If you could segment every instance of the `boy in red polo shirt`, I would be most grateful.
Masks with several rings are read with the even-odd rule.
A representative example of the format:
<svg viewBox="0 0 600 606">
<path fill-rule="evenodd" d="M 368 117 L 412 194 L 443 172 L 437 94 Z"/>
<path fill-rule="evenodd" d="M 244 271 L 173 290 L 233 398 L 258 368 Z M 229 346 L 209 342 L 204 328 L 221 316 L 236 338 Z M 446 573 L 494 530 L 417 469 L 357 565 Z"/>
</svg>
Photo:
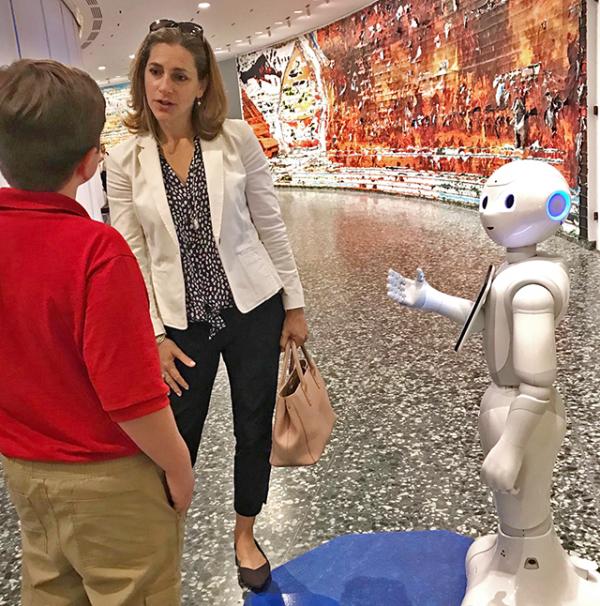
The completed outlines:
<svg viewBox="0 0 600 606">
<path fill-rule="evenodd" d="M 95 174 L 99 159 L 99 137 L 105 121 L 105 102 L 97 85 L 87 74 L 52 61 L 20 61 L 0 70 L 0 170 L 12 188 L 0 189 L 0 316 L 3 328 L 0 350 L 2 385 L 0 396 L 0 448 L 8 489 L 22 525 L 22 603 L 49 606 L 174 606 L 180 603 L 180 565 L 184 514 L 191 502 L 194 480 L 187 448 L 177 430 L 161 376 L 144 283 L 135 258 L 123 239 L 114 229 L 92 220 L 74 200 L 77 188 Z"/>
</svg>

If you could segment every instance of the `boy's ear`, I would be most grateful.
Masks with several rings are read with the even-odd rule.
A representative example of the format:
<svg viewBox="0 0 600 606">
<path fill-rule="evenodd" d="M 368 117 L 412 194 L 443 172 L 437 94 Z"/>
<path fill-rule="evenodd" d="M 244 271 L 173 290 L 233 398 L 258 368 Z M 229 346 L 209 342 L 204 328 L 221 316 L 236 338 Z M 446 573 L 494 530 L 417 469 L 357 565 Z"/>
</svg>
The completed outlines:
<svg viewBox="0 0 600 606">
<path fill-rule="evenodd" d="M 101 154 L 99 148 L 91 147 L 80 162 L 75 171 L 82 184 L 86 182 L 93 177 L 97 170 L 101 158 Z"/>
</svg>

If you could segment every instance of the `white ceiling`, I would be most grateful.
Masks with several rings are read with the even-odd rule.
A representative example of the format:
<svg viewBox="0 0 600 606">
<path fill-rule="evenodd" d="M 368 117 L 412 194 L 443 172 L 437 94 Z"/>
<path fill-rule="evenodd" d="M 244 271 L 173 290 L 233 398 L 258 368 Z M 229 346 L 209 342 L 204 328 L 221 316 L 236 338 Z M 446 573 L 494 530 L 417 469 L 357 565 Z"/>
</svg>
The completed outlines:
<svg viewBox="0 0 600 606">
<path fill-rule="evenodd" d="M 199 0 L 62 0 L 72 8 L 82 26 L 82 43 L 86 43 L 91 32 L 99 30 L 96 37 L 83 51 L 84 66 L 97 80 L 117 82 L 126 78 L 130 62 L 129 55 L 133 54 L 146 34 L 151 21 L 162 18 L 169 18 L 178 21 L 193 21 L 202 24 L 206 36 L 220 61 L 288 39 L 332 22 L 372 3 L 375 0 L 249 0 L 209 0 L 211 5 L 207 10 L 198 8 Z M 272 31 L 269 37 L 267 27 Z M 106 70 L 98 70 L 101 65 Z"/>
</svg>

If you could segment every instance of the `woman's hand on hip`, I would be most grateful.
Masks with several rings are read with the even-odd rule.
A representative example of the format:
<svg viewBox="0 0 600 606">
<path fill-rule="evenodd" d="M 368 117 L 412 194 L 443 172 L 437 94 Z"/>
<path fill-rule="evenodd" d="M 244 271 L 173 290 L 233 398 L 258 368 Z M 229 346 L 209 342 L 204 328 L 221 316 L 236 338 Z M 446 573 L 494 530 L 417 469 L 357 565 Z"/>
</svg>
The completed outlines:
<svg viewBox="0 0 600 606">
<path fill-rule="evenodd" d="M 184 353 L 171 339 L 165 338 L 158 346 L 162 375 L 164 380 L 173 392 L 180 396 L 182 395 L 182 388 L 188 390 L 189 386 L 178 370 L 175 363 L 175 359 L 179 360 L 188 367 L 195 367 L 195 362 Z"/>
<path fill-rule="evenodd" d="M 280 340 L 280 346 L 283 351 L 287 343 L 291 339 L 300 347 L 305 343 L 308 338 L 308 329 L 303 308 L 287 309 Z"/>
</svg>

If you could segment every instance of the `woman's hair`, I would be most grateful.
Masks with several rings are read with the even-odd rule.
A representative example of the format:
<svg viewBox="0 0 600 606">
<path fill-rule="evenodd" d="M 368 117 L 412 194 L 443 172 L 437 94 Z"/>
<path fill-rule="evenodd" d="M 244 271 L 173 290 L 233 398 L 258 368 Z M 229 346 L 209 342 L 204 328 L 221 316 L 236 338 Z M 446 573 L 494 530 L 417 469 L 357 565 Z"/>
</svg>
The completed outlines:
<svg viewBox="0 0 600 606">
<path fill-rule="evenodd" d="M 160 43 L 181 46 L 190 52 L 194 59 L 199 80 L 206 80 L 207 86 L 200 105 L 194 104 L 192 111 L 192 122 L 194 133 L 207 140 L 212 140 L 219 134 L 227 114 L 227 102 L 222 77 L 214 53 L 203 35 L 194 35 L 183 33 L 176 27 L 165 27 L 148 34 L 140 46 L 130 71 L 131 95 L 129 106 L 131 110 L 123 122 L 130 132 L 137 134 L 151 133 L 158 141 L 160 133 L 160 127 L 149 106 L 145 92 L 145 73 L 152 47 Z"/>
</svg>

